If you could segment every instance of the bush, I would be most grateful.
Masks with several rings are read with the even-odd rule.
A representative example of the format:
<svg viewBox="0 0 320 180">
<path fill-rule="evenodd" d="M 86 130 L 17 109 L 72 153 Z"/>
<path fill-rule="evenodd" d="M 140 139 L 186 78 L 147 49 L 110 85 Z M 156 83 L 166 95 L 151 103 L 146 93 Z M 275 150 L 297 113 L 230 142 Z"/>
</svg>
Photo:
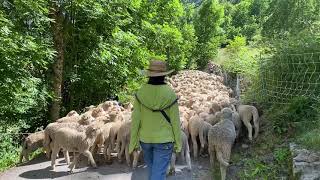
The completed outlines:
<svg viewBox="0 0 320 180">
<path fill-rule="evenodd" d="M 297 138 L 298 142 L 299 143 L 306 147 L 310 149 L 318 150 L 319 152 L 320 148 L 320 129 L 318 128 L 302 134 Z M 320 127 L 320 124 L 318 124 L 317 127 Z"/>
<path fill-rule="evenodd" d="M 227 51 L 230 55 L 229 56 L 229 60 L 225 61 L 222 65 L 224 69 L 230 72 L 237 74 L 241 74 L 246 76 L 250 78 L 251 77 L 256 76 L 258 68 L 258 64 L 256 59 L 255 56 L 256 54 L 246 46 L 246 38 L 241 36 L 237 36 L 231 41 L 227 47 Z"/>
<path fill-rule="evenodd" d="M 271 108 L 267 110 L 266 115 L 267 117 L 273 124 L 275 131 L 281 134 L 288 133 L 294 137 L 294 136 L 304 132 L 307 132 L 316 127 L 315 125 L 317 124 L 320 105 L 319 102 L 313 99 L 305 97 L 297 97 L 293 99 L 286 105 L 280 104 L 271 106 Z"/>
</svg>

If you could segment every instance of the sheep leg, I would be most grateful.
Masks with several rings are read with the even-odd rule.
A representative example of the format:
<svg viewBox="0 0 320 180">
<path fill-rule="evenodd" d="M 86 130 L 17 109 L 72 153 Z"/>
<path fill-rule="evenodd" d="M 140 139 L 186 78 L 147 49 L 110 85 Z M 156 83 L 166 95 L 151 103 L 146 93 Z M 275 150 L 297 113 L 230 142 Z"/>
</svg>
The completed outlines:
<svg viewBox="0 0 320 180">
<path fill-rule="evenodd" d="M 171 161 L 170 166 L 169 172 L 170 174 L 174 174 L 175 172 L 175 167 L 176 157 L 176 153 L 172 153 Z"/>
<path fill-rule="evenodd" d="M 91 165 L 95 168 L 97 168 L 97 166 L 90 151 L 88 150 L 84 151 L 83 153 L 87 158 L 88 156 L 89 161 L 90 159 Z"/>
<path fill-rule="evenodd" d="M 54 146 L 53 150 L 52 148 L 51 159 L 51 169 L 54 170 L 55 168 L 55 164 L 57 155 L 60 149 L 59 147 Z"/>
<path fill-rule="evenodd" d="M 131 165 L 130 160 L 129 147 L 128 145 L 127 145 L 125 148 L 125 153 L 127 165 L 130 167 L 131 166 L 130 163 Z"/>
<path fill-rule="evenodd" d="M 197 153 L 198 149 L 197 143 L 196 136 L 192 135 L 191 136 L 193 146 L 193 150 L 194 158 L 197 159 L 198 155 L 198 151 Z"/>
<path fill-rule="evenodd" d="M 221 176 L 221 180 L 225 180 L 226 178 L 226 173 L 227 167 L 225 166 L 221 163 L 220 164 L 220 168 Z"/>
<path fill-rule="evenodd" d="M 212 167 L 213 171 L 214 169 L 215 157 L 216 155 L 214 149 L 214 147 L 213 147 L 209 149 L 210 163 Z"/>
<path fill-rule="evenodd" d="M 188 170 L 191 170 L 192 167 L 191 164 L 190 152 L 188 144 L 186 144 L 186 150 L 185 148 L 183 157 L 185 157 L 188 167 Z"/>
<path fill-rule="evenodd" d="M 65 150 L 63 150 L 63 155 L 64 153 L 65 160 L 68 165 L 70 164 L 70 161 L 69 152 Z"/>
<path fill-rule="evenodd" d="M 106 142 L 105 141 L 103 154 L 104 156 L 106 162 L 108 159 L 107 155 L 108 151 L 108 146 Z"/>
<path fill-rule="evenodd" d="M 111 144 L 110 143 L 110 139 L 107 144 L 106 142 L 107 157 L 107 159 L 110 163 L 111 159 L 111 153 L 113 149 Z"/>
<path fill-rule="evenodd" d="M 80 155 L 80 153 L 76 155 L 74 155 L 73 162 L 67 167 L 69 168 L 71 173 L 73 172 L 73 170 L 75 167 L 78 161 L 78 159 Z"/>
<path fill-rule="evenodd" d="M 133 150 L 133 164 L 132 168 L 134 169 L 138 166 L 137 165 L 139 158 L 139 153 L 136 149 L 134 152 Z"/>
<path fill-rule="evenodd" d="M 112 135 L 110 141 L 110 146 L 112 152 L 114 149 L 115 140 L 116 136 L 114 135 Z"/>
<path fill-rule="evenodd" d="M 125 148 L 125 144 L 123 143 L 121 143 L 121 148 L 119 153 L 118 154 L 118 159 L 119 163 L 122 163 L 122 156 L 124 152 Z"/>
<path fill-rule="evenodd" d="M 30 152 L 27 150 L 25 153 L 24 158 L 25 156 L 26 161 L 29 161 L 30 160 L 29 157 Z"/>
<path fill-rule="evenodd" d="M 91 147 L 91 151 L 90 149 L 92 155 L 93 154 L 96 152 L 96 148 L 98 144 L 99 143 L 95 142 L 94 143 Z"/>
<path fill-rule="evenodd" d="M 250 121 L 244 120 L 243 121 L 243 122 L 246 127 L 248 131 L 248 136 L 250 141 L 252 141 L 252 124 L 251 126 Z"/>
<path fill-rule="evenodd" d="M 23 157 L 23 150 L 20 154 L 19 163 L 22 163 Z"/>
<path fill-rule="evenodd" d="M 185 148 L 183 145 L 181 149 L 180 155 L 182 162 L 185 162 L 186 160 L 185 156 L 186 152 Z"/>
</svg>

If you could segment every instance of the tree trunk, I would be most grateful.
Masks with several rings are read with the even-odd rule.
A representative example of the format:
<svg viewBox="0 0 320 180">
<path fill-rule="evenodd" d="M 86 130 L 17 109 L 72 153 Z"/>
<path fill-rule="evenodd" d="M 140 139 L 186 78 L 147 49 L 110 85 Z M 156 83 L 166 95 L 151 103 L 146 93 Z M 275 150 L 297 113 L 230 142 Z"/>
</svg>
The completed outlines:
<svg viewBox="0 0 320 180">
<path fill-rule="evenodd" d="M 63 26 L 63 21 L 64 17 L 60 8 L 57 3 L 59 3 L 59 2 L 52 0 L 51 3 L 50 11 L 50 15 L 54 22 L 51 23 L 52 32 L 53 34 L 54 48 L 57 54 L 56 55 L 55 60 L 53 64 L 53 69 L 52 84 L 54 95 L 53 100 L 51 105 L 50 114 L 51 120 L 54 121 L 59 118 L 61 106 L 61 89 L 63 77 L 64 52 L 64 47 Z"/>
</svg>

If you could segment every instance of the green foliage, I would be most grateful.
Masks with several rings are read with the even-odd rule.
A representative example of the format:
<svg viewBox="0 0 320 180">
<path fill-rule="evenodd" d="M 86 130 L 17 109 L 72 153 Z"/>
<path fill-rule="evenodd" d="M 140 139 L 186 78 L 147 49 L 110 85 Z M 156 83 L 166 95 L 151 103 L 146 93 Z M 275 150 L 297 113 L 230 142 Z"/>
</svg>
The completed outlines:
<svg viewBox="0 0 320 180">
<path fill-rule="evenodd" d="M 258 70 L 258 64 L 256 58 L 256 53 L 249 49 L 246 45 L 246 38 L 244 37 L 240 37 L 236 36 L 234 40 L 229 42 L 229 44 L 226 49 L 229 55 L 229 59 L 223 62 L 222 64 L 223 68 L 229 72 L 231 72 L 237 74 L 241 74 L 247 76 L 247 77 L 252 79 L 257 74 Z"/>
<path fill-rule="evenodd" d="M 299 0 L 295 1 L 287 0 L 277 1 L 279 0 L 273 0 L 270 4 L 270 8 L 268 9 L 267 20 L 263 25 L 263 29 L 262 34 L 267 37 L 283 38 L 289 35 L 293 36 L 306 29 L 312 30 L 320 20 L 320 1 L 310 0 Z"/>
<path fill-rule="evenodd" d="M 263 160 L 258 156 L 257 156 L 250 158 L 246 158 L 244 161 L 244 169 L 239 173 L 240 179 L 279 179 L 284 176 L 285 173 L 283 171 L 287 169 L 289 165 L 290 153 L 289 149 L 287 148 L 277 148 L 273 150 L 273 154 L 272 154 L 268 156 L 272 156 L 268 158 L 274 159 L 275 161 L 271 163 L 268 163 Z"/>
<path fill-rule="evenodd" d="M 261 24 L 264 20 L 265 14 L 269 4 L 269 0 L 244 0 L 239 3 L 235 4 L 228 2 L 224 2 L 223 4 L 225 11 L 225 20 L 222 27 L 226 35 L 226 39 L 233 39 L 237 36 L 243 36 L 247 38 L 247 40 L 253 40 L 254 36 L 260 33 Z"/>
<path fill-rule="evenodd" d="M 282 104 L 274 105 L 266 112 L 266 115 L 271 122 L 273 122 L 273 126 L 276 132 L 281 133 L 288 133 L 292 135 L 296 135 L 310 130 L 316 126 L 318 122 L 318 115 L 320 106 L 319 102 L 311 98 L 303 97 L 295 97 L 285 105 Z"/>
<path fill-rule="evenodd" d="M 2 123 L 1 122 L 0 131 L 0 172 L 1 172 L 11 167 L 18 162 L 19 153 L 20 153 L 19 144 L 20 142 L 16 139 L 21 139 L 21 135 L 18 135 L 14 133 L 19 133 L 21 127 L 25 126 L 24 124 L 18 123 L 7 122 L 6 124 Z M 13 133 L 11 134 L 6 134 L 8 133 Z"/>
<path fill-rule="evenodd" d="M 310 131 L 308 131 L 304 133 L 297 137 L 297 142 L 306 147 L 309 149 L 313 149 L 319 151 L 320 149 L 320 129 L 318 128 L 319 129 L 314 129 Z M 318 127 L 320 126 L 320 123 L 318 122 L 319 123 L 315 125 Z"/>
<path fill-rule="evenodd" d="M 7 2 L 0 5 L 0 60 L 1 58 L 0 69 L 1 74 L 0 83 L 0 119 L 1 124 L 6 123 L 17 123 L 22 120 L 28 123 L 24 128 L 31 129 L 35 126 L 39 126 L 47 123 L 45 118 L 47 106 L 50 99 L 50 93 L 47 78 L 48 69 L 53 59 L 54 53 L 51 47 L 51 37 L 44 35 L 49 26 L 47 3 L 46 1 L 29 2 L 25 1 L 17 1 L 11 3 Z"/>
<path fill-rule="evenodd" d="M 221 40 L 220 26 L 223 21 L 224 12 L 223 10 L 223 6 L 219 4 L 217 0 L 205 0 L 201 5 L 198 10 L 195 16 L 194 26 L 195 28 L 195 33 L 197 37 L 198 41 L 195 54 L 196 56 L 196 61 L 198 68 L 204 68 L 210 60 L 214 58 L 217 53 L 217 50 L 220 44 Z"/>
</svg>

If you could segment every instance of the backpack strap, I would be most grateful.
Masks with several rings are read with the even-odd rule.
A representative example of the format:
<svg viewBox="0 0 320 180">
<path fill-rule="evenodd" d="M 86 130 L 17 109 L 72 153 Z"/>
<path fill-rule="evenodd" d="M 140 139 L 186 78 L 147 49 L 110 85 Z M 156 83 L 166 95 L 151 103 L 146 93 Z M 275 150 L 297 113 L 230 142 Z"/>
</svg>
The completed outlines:
<svg viewBox="0 0 320 180">
<path fill-rule="evenodd" d="M 153 109 L 147 106 L 142 103 L 141 102 L 136 93 L 135 96 L 138 102 L 144 106 L 146 108 L 154 112 L 160 112 L 166 120 L 167 122 L 171 124 L 171 120 L 169 116 L 168 116 L 164 110 L 169 108 L 173 106 L 174 104 L 178 102 L 178 98 L 177 98 L 170 104 L 164 108 L 162 109 Z"/>
</svg>

